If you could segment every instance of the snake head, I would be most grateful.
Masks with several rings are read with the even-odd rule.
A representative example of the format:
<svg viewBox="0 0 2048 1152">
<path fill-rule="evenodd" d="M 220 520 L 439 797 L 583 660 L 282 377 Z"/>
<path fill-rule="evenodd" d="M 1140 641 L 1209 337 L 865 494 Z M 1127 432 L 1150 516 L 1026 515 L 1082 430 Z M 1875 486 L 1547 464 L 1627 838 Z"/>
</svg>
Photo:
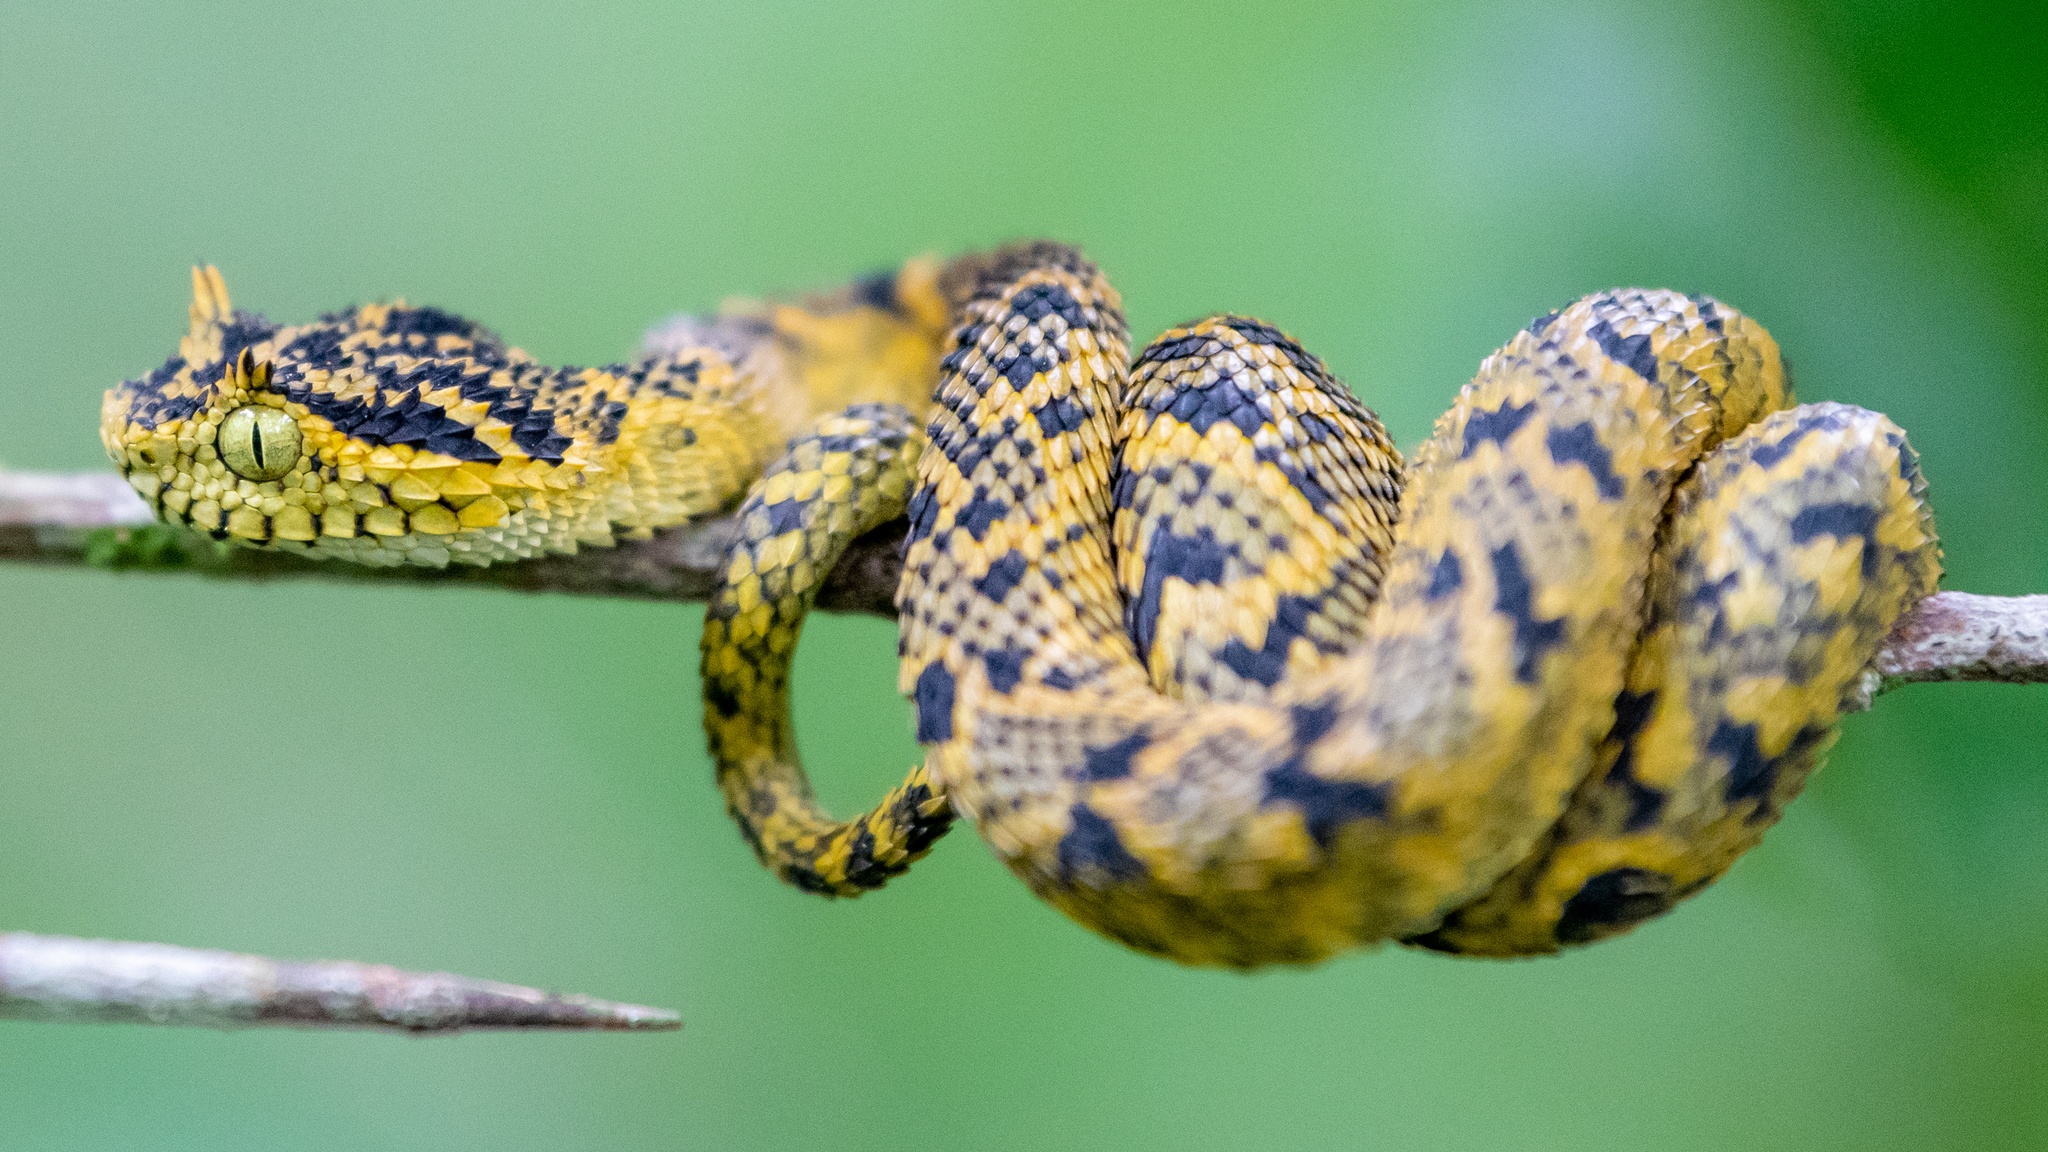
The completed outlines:
<svg viewBox="0 0 2048 1152">
<path fill-rule="evenodd" d="M 279 327 L 258 314 L 234 310 L 218 270 L 194 268 L 190 326 L 175 356 L 158 368 L 107 392 L 102 413 L 102 442 L 131 485 L 167 523 L 192 527 L 222 541 L 378 565 L 480 563 L 566 549 L 606 528 L 581 501 L 589 463 L 576 454 L 577 413 L 550 402 L 549 374 L 480 326 L 444 312 L 397 303 L 359 306 L 298 327 Z"/>
<path fill-rule="evenodd" d="M 312 538 L 302 516 L 265 516 L 265 502 L 281 503 L 288 484 L 298 497 L 294 504 L 303 509 L 308 463 L 305 431 L 275 387 L 274 338 L 278 329 L 258 314 L 234 311 L 218 269 L 194 267 L 189 332 L 181 339 L 178 354 L 153 372 L 108 391 L 102 407 L 102 440 L 115 464 L 162 518 L 218 534 L 265 543 L 280 536 Z"/>
</svg>

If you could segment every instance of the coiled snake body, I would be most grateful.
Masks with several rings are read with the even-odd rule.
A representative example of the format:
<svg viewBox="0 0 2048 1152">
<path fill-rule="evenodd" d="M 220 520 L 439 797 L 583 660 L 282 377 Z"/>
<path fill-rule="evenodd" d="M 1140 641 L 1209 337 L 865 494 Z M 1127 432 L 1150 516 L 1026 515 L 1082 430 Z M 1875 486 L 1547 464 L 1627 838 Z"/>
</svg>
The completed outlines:
<svg viewBox="0 0 2048 1152">
<path fill-rule="evenodd" d="M 855 895 L 904 870 L 961 812 L 1032 889 L 1083 923 L 1142 950 L 1197 964 L 1308 962 L 1379 938 L 1486 956 L 1538 953 L 1624 931 L 1710 883 L 1757 840 L 1817 764 L 1856 682 L 1897 616 L 1935 586 L 1940 559 L 1912 449 L 1883 416 L 1831 403 L 1794 408 L 1774 342 L 1755 322 L 1708 298 L 1639 290 L 1598 294 L 1535 322 L 1486 361 L 1406 469 L 1372 416 L 1302 347 L 1262 322 L 1224 315 L 1171 331 L 1132 359 L 1115 291 L 1072 249 L 1040 242 L 869 280 L 827 297 L 668 330 L 640 364 L 581 372 L 542 369 L 472 325 L 429 310 L 371 306 L 291 330 L 230 310 L 216 275 L 203 274 L 181 358 L 108 394 L 108 450 L 165 517 L 246 542 L 372 562 L 488 562 L 648 531 L 724 508 L 758 472 L 703 640 L 707 727 L 727 804 L 766 865 L 803 888 Z M 788 659 L 816 588 L 847 541 L 908 512 L 900 654 L 929 759 L 871 812 L 840 822 L 819 811 L 795 757 L 787 713 Z"/>
</svg>

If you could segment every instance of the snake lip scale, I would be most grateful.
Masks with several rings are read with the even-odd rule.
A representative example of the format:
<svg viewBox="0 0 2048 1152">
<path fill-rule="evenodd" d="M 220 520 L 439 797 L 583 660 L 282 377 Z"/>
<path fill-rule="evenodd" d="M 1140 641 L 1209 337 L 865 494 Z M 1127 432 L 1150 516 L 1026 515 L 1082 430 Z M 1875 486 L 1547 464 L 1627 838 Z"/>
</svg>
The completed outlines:
<svg viewBox="0 0 2048 1152">
<path fill-rule="evenodd" d="M 1194 964 L 1310 963 L 1381 939 L 1483 957 L 1538 954 L 1623 933 L 1707 886 L 1759 839 L 1817 766 L 1894 620 L 1936 586 L 1940 557 L 1915 453 L 1884 416 L 1840 404 L 1795 405 L 1776 344 L 1758 323 L 1711 297 L 1635 289 L 1597 293 L 1534 321 L 1486 360 L 1412 460 L 1403 462 L 1376 418 L 1316 356 L 1271 324 L 1226 313 L 1174 328 L 1133 356 L 1117 291 L 1074 248 L 1036 241 L 943 262 L 924 257 L 829 293 L 669 323 L 632 364 L 547 368 L 476 324 L 433 308 L 370 304 L 290 327 L 233 308 L 217 271 L 196 269 L 188 329 L 173 359 L 107 393 L 101 432 L 111 457 L 158 516 L 248 546 L 370 566 L 490 565 L 608 545 L 739 506 L 702 642 L 706 727 L 726 805 L 764 864 L 787 882 L 825 895 L 859 895 L 902 873 L 962 815 L 1031 890 L 1090 928 L 1143 951 Z M 788 662 L 823 579 L 851 540 L 906 519 L 899 650 L 927 759 L 873 809 L 844 821 L 820 810 L 794 749 Z"/>
</svg>

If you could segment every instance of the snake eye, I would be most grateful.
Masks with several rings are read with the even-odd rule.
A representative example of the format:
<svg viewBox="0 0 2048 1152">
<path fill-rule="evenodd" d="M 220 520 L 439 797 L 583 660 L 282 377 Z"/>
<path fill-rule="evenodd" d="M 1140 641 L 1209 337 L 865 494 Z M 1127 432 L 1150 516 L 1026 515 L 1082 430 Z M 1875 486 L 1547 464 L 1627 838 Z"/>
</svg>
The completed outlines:
<svg viewBox="0 0 2048 1152">
<path fill-rule="evenodd" d="M 221 423 L 218 436 L 220 459 L 236 474 L 253 481 L 266 481 L 280 478 L 290 472 L 300 457 L 301 436 L 296 420 L 281 410 L 251 404 L 229 413 Z"/>
</svg>

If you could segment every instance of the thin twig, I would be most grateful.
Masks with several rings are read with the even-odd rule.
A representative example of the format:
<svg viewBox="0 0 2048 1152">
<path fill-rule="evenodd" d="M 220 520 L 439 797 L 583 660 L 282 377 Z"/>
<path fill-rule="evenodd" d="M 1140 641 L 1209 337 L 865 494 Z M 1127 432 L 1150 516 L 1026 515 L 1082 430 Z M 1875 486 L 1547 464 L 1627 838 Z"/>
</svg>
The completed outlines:
<svg viewBox="0 0 2048 1152">
<path fill-rule="evenodd" d="M 445 973 L 413 973 L 385 966 L 343 961 L 281 962 L 258 956 L 172 946 L 14 933 L 0 935 L 0 1019 L 137 1023 L 224 1028 L 279 1026 L 331 1029 L 377 1029 L 418 1033 L 451 1033 L 468 1029 L 535 1029 L 629 1031 L 670 1031 L 683 1026 L 673 1011 L 550 992 Z"/>
</svg>

